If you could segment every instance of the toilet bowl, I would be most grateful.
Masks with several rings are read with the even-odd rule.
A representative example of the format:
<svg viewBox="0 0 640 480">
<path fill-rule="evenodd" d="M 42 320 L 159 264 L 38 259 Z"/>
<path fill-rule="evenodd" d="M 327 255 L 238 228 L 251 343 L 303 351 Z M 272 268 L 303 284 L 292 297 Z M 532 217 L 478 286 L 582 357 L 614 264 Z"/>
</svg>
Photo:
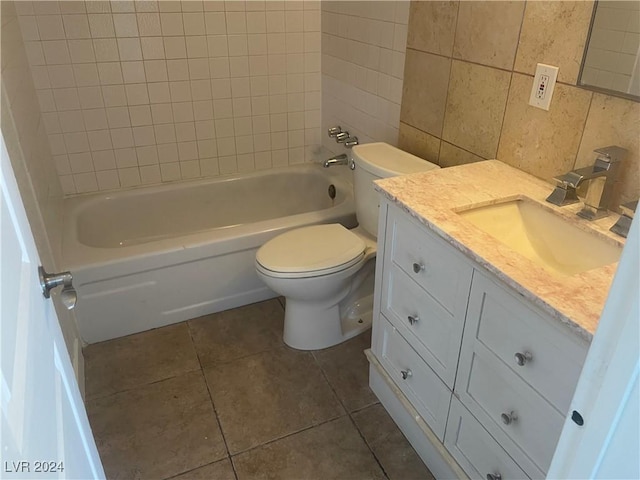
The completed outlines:
<svg viewBox="0 0 640 480">
<path fill-rule="evenodd" d="M 256 254 L 256 268 L 258 275 L 268 287 L 286 298 L 285 316 L 283 338 L 286 344 L 299 350 L 313 350 L 325 348 L 342 342 L 370 328 L 372 299 L 367 299 L 366 294 L 373 295 L 373 275 L 375 264 L 376 242 L 363 231 L 349 230 L 338 223 L 314 226 L 293 230 L 277 237 L 264 245 Z M 363 292 L 360 287 L 367 285 Z"/>
<path fill-rule="evenodd" d="M 408 173 L 431 170 L 439 167 L 384 143 L 374 143 L 353 147 L 355 210 L 360 225 L 351 231 L 339 224 L 315 225 L 289 231 L 265 243 L 256 253 L 256 270 L 258 275 L 269 288 L 286 298 L 283 340 L 288 345 L 299 350 L 313 350 L 327 348 L 347 340 L 370 328 L 372 319 L 378 206 L 377 194 L 373 187 L 373 180 Z"/>
</svg>

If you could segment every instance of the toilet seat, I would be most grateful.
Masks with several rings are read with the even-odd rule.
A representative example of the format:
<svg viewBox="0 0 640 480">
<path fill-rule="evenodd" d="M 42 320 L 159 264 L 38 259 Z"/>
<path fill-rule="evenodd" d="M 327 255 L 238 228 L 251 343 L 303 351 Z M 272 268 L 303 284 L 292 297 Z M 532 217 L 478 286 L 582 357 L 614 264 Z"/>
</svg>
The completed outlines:
<svg viewBox="0 0 640 480">
<path fill-rule="evenodd" d="M 327 224 L 310 226 L 289 231 L 265 243 L 258 251 L 256 255 L 257 267 L 266 275 L 282 278 L 305 278 L 326 275 L 344 270 L 358 263 L 364 258 L 366 245 L 363 240 L 340 224 Z"/>
</svg>

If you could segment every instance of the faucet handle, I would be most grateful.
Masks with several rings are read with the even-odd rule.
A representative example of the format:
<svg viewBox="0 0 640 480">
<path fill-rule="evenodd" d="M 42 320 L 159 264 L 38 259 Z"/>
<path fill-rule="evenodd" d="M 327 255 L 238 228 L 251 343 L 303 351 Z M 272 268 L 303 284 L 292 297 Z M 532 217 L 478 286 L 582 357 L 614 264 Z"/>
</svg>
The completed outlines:
<svg viewBox="0 0 640 480">
<path fill-rule="evenodd" d="M 638 204 L 638 200 L 630 202 L 620 205 L 620 209 L 622 213 L 619 217 L 617 221 L 609 230 L 614 233 L 625 238 L 627 238 L 634 214 Z"/>
<path fill-rule="evenodd" d="M 620 205 L 620 210 L 622 214 L 630 218 L 633 218 L 638 205 L 638 200 L 628 202 Z"/>
<path fill-rule="evenodd" d="M 624 160 L 628 153 L 628 150 L 624 148 L 617 146 L 613 145 L 609 146 L 600 148 L 594 150 L 594 152 L 598 154 L 598 160 L 602 160 L 608 163 L 613 163 L 618 162 Z"/>
<path fill-rule="evenodd" d="M 348 131 L 343 131 L 345 132 L 341 132 L 334 136 L 337 143 L 343 143 L 350 138 L 350 135 Z"/>
<path fill-rule="evenodd" d="M 569 187 L 573 189 L 577 188 L 579 184 L 582 179 L 582 175 L 576 171 L 572 171 L 556 177 L 553 177 L 558 186 L 565 189 L 569 188 Z"/>
<path fill-rule="evenodd" d="M 344 142 L 344 146 L 347 148 L 351 148 L 359 144 L 358 138 L 354 136 L 355 137 L 350 137 L 345 140 Z"/>
<path fill-rule="evenodd" d="M 328 136 L 332 138 L 336 137 L 338 134 L 342 132 L 341 126 L 333 126 L 335 127 L 330 127 L 328 130 Z"/>
</svg>

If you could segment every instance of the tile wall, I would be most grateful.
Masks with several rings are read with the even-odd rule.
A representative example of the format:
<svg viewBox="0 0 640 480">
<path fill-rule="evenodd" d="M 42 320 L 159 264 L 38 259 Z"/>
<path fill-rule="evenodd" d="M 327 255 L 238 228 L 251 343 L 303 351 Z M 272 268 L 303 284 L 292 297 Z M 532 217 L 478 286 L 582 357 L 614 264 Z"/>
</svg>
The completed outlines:
<svg viewBox="0 0 640 480">
<path fill-rule="evenodd" d="M 40 112 L 20 30 L 14 3 L 2 1 L 1 5 L 2 9 L 2 23 L 0 43 L 1 74 L 0 78 L 2 91 L 1 104 L 1 126 L 4 139 L 20 189 L 25 207 L 42 261 L 50 268 L 59 264 L 59 241 L 61 229 L 62 194 L 48 145 L 48 139 L 40 120 Z"/>
<path fill-rule="evenodd" d="M 640 66 L 636 61 L 640 47 L 640 2 L 632 1 L 608 1 L 599 3 L 589 43 L 589 48 L 586 59 L 586 66 L 581 79 L 582 83 L 607 89 L 621 91 L 640 96 Z"/>
<path fill-rule="evenodd" d="M 426 2 L 412 1 L 410 9 L 399 140 L 400 147 L 444 167 L 492 158 L 496 158 L 550 182 L 554 176 L 594 162 L 593 149 L 613 144 L 627 148 L 630 153 L 623 167 L 617 187 L 616 203 L 638 199 L 640 189 L 640 103 L 593 92 L 576 86 L 594 2 L 552 2 L 434 1 Z M 559 75 L 549 112 L 527 105 L 537 62 L 559 66 Z"/>
<path fill-rule="evenodd" d="M 14 2 L 5 0 L 0 2 L 1 20 L 0 57 L 1 61 L 0 94 L 1 131 L 18 185 L 42 265 L 49 271 L 62 271 L 61 252 L 63 195 L 48 144 L 48 138 L 41 120 L 39 107 Z M 53 297 L 59 322 L 81 391 L 84 392 L 84 364 L 81 350 L 81 343 L 73 312 L 66 309 L 57 300 L 57 295 L 54 291 Z"/>
<path fill-rule="evenodd" d="M 361 143 L 380 141 L 397 144 L 405 58 L 409 1 L 375 1 L 322 1 L 322 140 L 325 147 L 336 153 L 344 153 L 344 148 L 327 137 L 326 131 L 329 126 L 339 125 L 358 137 Z"/>
<path fill-rule="evenodd" d="M 17 2 L 16 7 L 45 127 L 62 189 L 66 195 L 263 169 L 311 160 L 320 140 L 320 6 L 318 1 L 111 1 L 67 1 Z"/>
</svg>

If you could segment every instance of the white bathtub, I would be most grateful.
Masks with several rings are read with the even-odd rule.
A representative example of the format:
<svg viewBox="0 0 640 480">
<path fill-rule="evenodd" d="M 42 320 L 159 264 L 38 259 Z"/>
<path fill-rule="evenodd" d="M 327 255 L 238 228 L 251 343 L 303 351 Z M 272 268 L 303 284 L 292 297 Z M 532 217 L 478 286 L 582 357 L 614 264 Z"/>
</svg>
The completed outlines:
<svg viewBox="0 0 640 480">
<path fill-rule="evenodd" d="M 349 228 L 356 226 L 350 171 L 345 167 L 325 168 L 312 164 L 222 178 L 65 199 L 63 250 L 64 265 L 72 272 L 78 295 L 76 314 L 81 335 L 86 342 L 93 343 L 158 327 L 276 296 L 257 277 L 254 266 L 255 252 L 264 242 L 289 229 L 312 224 L 339 222 Z M 328 194 L 329 185 L 335 185 L 337 196 L 332 200 Z"/>
</svg>

